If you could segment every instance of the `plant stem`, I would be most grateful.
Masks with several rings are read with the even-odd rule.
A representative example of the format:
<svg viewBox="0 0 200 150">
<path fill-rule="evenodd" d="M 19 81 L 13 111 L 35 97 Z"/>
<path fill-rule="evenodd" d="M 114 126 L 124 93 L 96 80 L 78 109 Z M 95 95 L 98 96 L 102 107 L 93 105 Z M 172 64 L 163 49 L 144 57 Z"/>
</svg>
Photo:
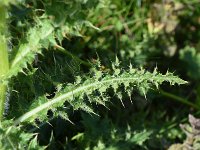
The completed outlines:
<svg viewBox="0 0 200 150">
<path fill-rule="evenodd" d="M 6 38 L 6 31 L 7 33 L 6 26 L 6 10 L 5 6 L 4 6 L 0 4 L 0 78 L 5 75 L 8 71 L 9 69 L 8 52 Z M 2 121 L 4 111 L 6 95 L 7 89 L 7 85 L 0 83 L 0 121 Z"/>
<path fill-rule="evenodd" d="M 160 93 L 165 96 L 171 98 L 171 99 L 182 103 L 183 104 L 187 105 L 194 108 L 198 110 L 200 110 L 200 107 L 192 103 L 186 99 L 183 98 L 170 93 L 160 90 Z"/>
<path fill-rule="evenodd" d="M 57 50 L 59 50 L 59 52 L 63 53 L 71 57 L 78 62 L 79 62 L 84 65 L 88 67 L 92 67 L 93 66 L 89 63 L 85 61 L 74 55 L 68 51 L 66 50 L 62 47 L 58 45 L 57 46 L 56 44 Z"/>
</svg>

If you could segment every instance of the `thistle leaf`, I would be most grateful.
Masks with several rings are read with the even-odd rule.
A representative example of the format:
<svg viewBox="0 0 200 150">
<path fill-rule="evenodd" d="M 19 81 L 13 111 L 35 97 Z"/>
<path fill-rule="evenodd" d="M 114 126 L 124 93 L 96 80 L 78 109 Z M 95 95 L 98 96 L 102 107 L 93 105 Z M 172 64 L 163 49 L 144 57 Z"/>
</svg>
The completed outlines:
<svg viewBox="0 0 200 150">
<path fill-rule="evenodd" d="M 53 31 L 53 27 L 48 21 L 44 21 L 36 26 L 36 27 L 30 29 L 27 36 L 27 42 L 23 44 L 21 44 L 18 50 L 16 55 L 12 61 L 11 62 L 10 70 L 7 76 L 8 78 L 16 75 L 20 72 L 21 72 L 23 68 L 27 68 L 27 65 L 33 62 L 34 59 L 36 54 L 41 53 L 41 47 L 40 42 L 50 35 Z"/>
<path fill-rule="evenodd" d="M 125 84 L 125 90 L 128 94 L 133 88 L 139 89 L 143 89 L 144 93 L 153 86 L 162 84 L 165 81 L 170 83 L 170 85 L 178 84 L 178 85 L 182 84 L 186 84 L 187 82 L 172 74 L 168 72 L 164 75 L 158 72 L 151 73 L 143 69 L 137 70 L 139 69 L 132 69 L 127 71 L 121 70 L 119 74 L 115 74 L 115 70 L 113 70 L 113 74 L 108 74 L 104 72 L 101 73 L 101 79 L 99 76 L 99 70 L 96 70 L 97 76 L 93 75 L 86 77 L 86 79 L 82 78 L 81 82 L 79 77 L 78 81 L 73 84 L 66 85 L 63 89 L 59 91 L 53 99 L 49 100 L 44 96 L 39 99 L 41 100 L 36 100 L 36 103 L 31 107 L 29 111 L 14 121 L 15 126 L 16 125 L 28 120 L 30 121 L 34 121 L 34 119 L 38 118 L 42 120 L 46 118 L 47 120 L 47 111 L 50 109 L 56 111 L 56 108 L 62 107 L 66 101 L 76 110 L 80 109 L 87 112 L 95 114 L 90 106 L 86 104 L 85 95 L 90 99 L 94 99 L 95 104 L 104 104 L 106 99 L 108 99 L 107 96 L 104 97 L 106 90 L 112 88 L 116 95 L 122 100 L 121 92 L 118 92 L 121 90 L 121 86 Z M 95 102 L 97 96 L 98 96 L 98 92 L 103 98 L 99 99 Z"/>
</svg>

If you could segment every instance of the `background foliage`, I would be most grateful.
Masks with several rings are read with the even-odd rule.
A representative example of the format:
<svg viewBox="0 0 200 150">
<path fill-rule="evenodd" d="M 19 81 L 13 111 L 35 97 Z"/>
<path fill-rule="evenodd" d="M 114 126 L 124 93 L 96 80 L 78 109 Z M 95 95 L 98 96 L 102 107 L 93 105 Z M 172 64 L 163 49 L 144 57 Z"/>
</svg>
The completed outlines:
<svg viewBox="0 0 200 150">
<path fill-rule="evenodd" d="M 200 30 L 200 5 L 198 0 L 124 0 L 36 0 L 25 0 L 7 1 L 0 1 L 1 5 L 9 10 L 6 16 L 9 33 L 5 34 L 8 42 L 10 69 L 5 76 L 0 78 L 1 84 L 7 84 L 9 88 L 7 89 L 4 120 L 0 125 L 0 148 L 9 149 L 91 149 L 101 150 L 106 149 L 110 150 L 131 149 L 166 149 L 174 143 L 183 143 L 185 136 L 178 124 L 187 122 L 187 118 L 189 113 L 198 117 L 200 108 Z M 36 106 L 43 106 L 52 100 L 61 99 L 59 102 L 38 113 L 27 118 L 26 112 L 35 113 Z M 167 84 L 159 85 L 165 80 L 172 84 L 181 84 L 186 83 L 172 74 L 177 75 L 190 83 L 180 86 L 176 85 L 172 87 Z M 99 83 L 89 89 L 87 88 L 73 94 L 76 89 L 87 87 L 93 83 Z M 72 97 L 66 101 L 67 96 L 62 99 L 62 95 L 71 92 Z M 120 80 L 136 76 L 138 80 Z M 131 89 L 132 84 L 135 88 Z"/>
</svg>

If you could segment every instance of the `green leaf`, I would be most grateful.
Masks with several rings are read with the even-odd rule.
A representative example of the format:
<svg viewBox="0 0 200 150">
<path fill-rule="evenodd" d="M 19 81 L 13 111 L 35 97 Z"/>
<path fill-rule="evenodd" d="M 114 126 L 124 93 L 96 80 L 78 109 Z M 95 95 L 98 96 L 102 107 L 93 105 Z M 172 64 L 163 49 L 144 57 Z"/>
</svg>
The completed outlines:
<svg viewBox="0 0 200 150">
<path fill-rule="evenodd" d="M 86 95 L 89 99 L 95 99 L 97 91 L 103 98 L 107 99 L 107 96 L 103 97 L 106 92 L 106 89 L 113 88 L 116 95 L 120 97 L 120 89 L 121 85 L 126 85 L 124 90 L 128 93 L 133 87 L 137 89 L 141 89 L 149 90 L 152 86 L 156 85 L 156 86 L 161 84 L 165 81 L 170 83 L 170 85 L 178 84 L 178 85 L 182 84 L 186 84 L 187 82 L 168 72 L 164 75 L 157 72 L 151 73 L 142 69 L 140 70 L 136 69 L 132 69 L 127 71 L 121 70 L 121 74 L 116 74 L 113 69 L 114 74 L 109 74 L 102 72 L 102 76 L 100 79 L 99 76 L 99 70 L 94 70 L 93 68 L 93 72 L 91 76 L 86 76 L 84 80 L 82 77 L 82 81 L 75 82 L 75 84 L 67 84 L 60 92 L 56 93 L 56 95 L 53 99 L 49 100 L 44 96 L 37 100 L 27 113 L 18 118 L 15 122 L 16 125 L 27 120 L 31 121 L 35 121 L 33 120 L 38 117 L 43 120 L 46 116 L 48 110 L 52 108 L 55 111 L 57 107 L 62 107 L 66 101 L 73 106 L 74 110 L 80 109 L 90 113 L 94 113 L 87 103 L 83 100 Z M 106 101 L 101 100 L 103 104 Z M 96 77 L 95 73 L 98 74 Z"/>
</svg>

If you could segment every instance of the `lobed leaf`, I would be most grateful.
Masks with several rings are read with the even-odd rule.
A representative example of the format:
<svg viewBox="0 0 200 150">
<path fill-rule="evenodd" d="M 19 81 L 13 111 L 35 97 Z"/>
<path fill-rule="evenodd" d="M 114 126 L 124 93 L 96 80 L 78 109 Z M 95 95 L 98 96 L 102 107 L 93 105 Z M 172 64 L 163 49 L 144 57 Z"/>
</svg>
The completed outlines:
<svg viewBox="0 0 200 150">
<path fill-rule="evenodd" d="M 46 148 L 39 145 L 36 138 L 38 137 L 35 134 L 31 133 L 25 133 L 25 132 L 21 130 L 21 126 L 15 127 L 17 126 L 12 126 L 12 120 L 10 121 L 5 121 L 0 123 L 0 149 L 3 150 L 14 150 L 18 149 L 23 150 L 31 150 L 35 149 L 39 150 L 43 150 Z"/>
<path fill-rule="evenodd" d="M 160 85 L 165 81 L 170 83 L 170 85 L 178 84 L 178 85 L 182 84 L 186 84 L 187 82 L 172 74 L 168 72 L 166 74 L 162 74 L 156 71 L 156 70 L 152 73 L 148 72 L 143 69 L 133 69 L 131 65 L 129 70 L 125 71 L 121 69 L 119 73 L 119 69 L 114 67 L 113 74 L 109 74 L 104 72 L 100 72 L 99 70 L 92 70 L 94 71 L 92 75 L 83 79 L 78 81 L 73 84 L 67 84 L 63 89 L 59 91 L 53 99 L 49 100 L 44 96 L 40 98 L 37 102 L 33 104 L 29 111 L 17 119 L 16 119 L 14 124 L 16 125 L 27 120 L 32 121 L 37 118 L 41 119 L 41 120 L 45 119 L 47 115 L 47 111 L 51 109 L 56 112 L 56 108 L 63 107 L 66 100 L 75 110 L 80 109 L 90 113 L 94 113 L 85 100 L 85 96 L 90 100 L 92 100 L 88 102 L 93 103 L 104 104 L 106 99 L 108 99 L 106 93 L 108 89 L 112 88 L 115 93 L 119 98 L 122 102 L 122 96 L 120 92 L 122 84 L 124 86 L 125 90 L 128 94 L 133 88 L 138 89 L 143 91 L 144 95 L 146 94 L 147 90 L 154 86 L 158 87 Z M 118 70 L 117 75 L 115 72 L 116 69 Z M 98 96 L 98 102 L 96 99 Z"/>
</svg>

